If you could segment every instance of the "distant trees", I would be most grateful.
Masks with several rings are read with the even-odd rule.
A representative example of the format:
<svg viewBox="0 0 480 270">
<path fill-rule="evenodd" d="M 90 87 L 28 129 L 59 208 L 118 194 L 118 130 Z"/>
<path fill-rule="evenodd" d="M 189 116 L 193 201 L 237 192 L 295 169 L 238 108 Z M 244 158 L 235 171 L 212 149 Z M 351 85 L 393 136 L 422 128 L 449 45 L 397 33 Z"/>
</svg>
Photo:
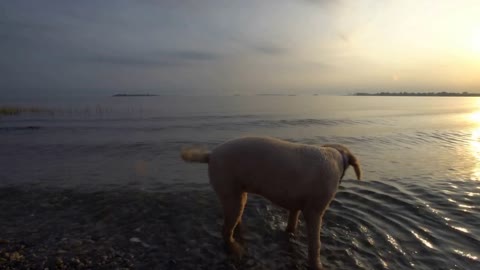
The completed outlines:
<svg viewBox="0 0 480 270">
<path fill-rule="evenodd" d="M 465 96 L 469 97 L 480 96 L 480 93 L 458 92 L 444 92 L 446 91 L 438 92 L 409 92 L 403 91 L 405 92 L 386 92 L 370 93 L 360 92 L 353 94 L 356 96 Z"/>
</svg>

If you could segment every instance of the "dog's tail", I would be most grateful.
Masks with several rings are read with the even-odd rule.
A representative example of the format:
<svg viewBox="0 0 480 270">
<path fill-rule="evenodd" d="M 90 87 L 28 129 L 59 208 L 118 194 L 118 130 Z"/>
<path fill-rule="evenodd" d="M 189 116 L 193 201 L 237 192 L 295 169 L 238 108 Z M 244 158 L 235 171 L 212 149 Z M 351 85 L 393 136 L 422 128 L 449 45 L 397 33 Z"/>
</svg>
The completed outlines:
<svg viewBox="0 0 480 270">
<path fill-rule="evenodd" d="M 210 156 L 210 152 L 207 150 L 203 148 L 199 147 L 186 147 L 181 150 L 181 157 L 184 161 L 189 162 L 209 163 Z"/>
<path fill-rule="evenodd" d="M 352 153 L 348 152 L 347 154 L 348 158 L 348 163 L 353 167 L 358 180 L 361 180 L 362 175 L 362 171 L 360 167 L 360 164 L 358 160 Z"/>
</svg>

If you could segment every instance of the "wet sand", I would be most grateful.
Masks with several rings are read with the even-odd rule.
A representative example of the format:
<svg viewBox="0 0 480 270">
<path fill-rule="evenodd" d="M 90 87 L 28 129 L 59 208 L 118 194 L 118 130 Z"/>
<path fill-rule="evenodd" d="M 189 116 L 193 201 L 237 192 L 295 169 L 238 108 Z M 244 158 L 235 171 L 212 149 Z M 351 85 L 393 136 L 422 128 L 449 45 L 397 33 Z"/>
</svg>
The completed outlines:
<svg viewBox="0 0 480 270">
<path fill-rule="evenodd" d="M 249 246 L 259 245 L 258 250 L 251 248 L 253 253 L 240 262 L 235 262 L 226 256 L 220 235 L 222 220 L 220 209 L 215 203 L 215 194 L 210 191 L 192 191 L 157 193 L 129 190 L 119 190 L 104 192 L 77 192 L 73 190 L 65 190 L 25 187 L 0 188 L 0 223 L 2 230 L 0 239 L 0 264 L 2 269 L 90 269 L 94 268 L 127 269 L 303 269 L 305 265 L 305 245 L 297 243 L 298 239 L 290 239 L 278 226 L 284 226 L 285 218 L 279 221 L 270 218 L 275 227 L 258 217 L 264 211 L 286 215 L 284 211 L 272 206 L 264 200 L 259 198 L 250 199 L 245 219 L 256 214 L 256 225 L 249 221 L 245 227 L 257 227 L 243 240 L 249 242 Z M 259 260 L 263 256 L 271 259 L 266 261 Z M 271 256 L 270 252 L 284 254 Z"/>
</svg>

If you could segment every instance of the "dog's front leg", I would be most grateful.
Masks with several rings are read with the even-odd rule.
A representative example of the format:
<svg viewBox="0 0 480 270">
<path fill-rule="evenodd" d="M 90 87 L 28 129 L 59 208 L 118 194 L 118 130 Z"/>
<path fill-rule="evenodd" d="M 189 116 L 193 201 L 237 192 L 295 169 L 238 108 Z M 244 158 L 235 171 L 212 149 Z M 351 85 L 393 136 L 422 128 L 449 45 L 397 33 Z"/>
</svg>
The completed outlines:
<svg viewBox="0 0 480 270">
<path fill-rule="evenodd" d="M 320 249 L 321 245 L 320 238 L 320 232 L 322 217 L 322 211 L 309 210 L 303 211 L 304 217 L 306 222 L 308 238 L 308 256 L 310 268 L 314 270 L 318 270 L 323 269 L 320 258 Z"/>
</svg>

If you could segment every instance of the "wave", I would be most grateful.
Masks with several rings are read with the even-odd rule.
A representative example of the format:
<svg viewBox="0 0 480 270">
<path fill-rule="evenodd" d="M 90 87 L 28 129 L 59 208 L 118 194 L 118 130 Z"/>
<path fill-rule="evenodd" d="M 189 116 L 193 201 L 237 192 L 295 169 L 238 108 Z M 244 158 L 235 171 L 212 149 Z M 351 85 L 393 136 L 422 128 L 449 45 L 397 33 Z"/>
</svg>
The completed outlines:
<svg viewBox="0 0 480 270">
<path fill-rule="evenodd" d="M 303 119 L 254 119 L 258 117 L 251 115 L 244 116 L 205 116 L 180 118 L 182 117 L 168 118 L 168 117 L 145 119 L 134 119 L 128 120 L 124 119 L 94 120 L 74 120 L 30 121 L 24 121 L 4 122 L 0 127 L 0 131 L 13 131 L 27 129 L 46 129 L 58 131 L 65 130 L 76 130 L 74 131 L 84 130 L 140 131 L 149 132 L 155 132 L 167 130 L 201 129 L 204 130 L 212 129 L 231 130 L 241 130 L 247 128 L 281 128 L 300 127 L 333 126 L 369 125 L 375 123 L 368 120 L 336 119 L 338 120 L 326 119 L 313 119 L 309 118 Z M 21 124 L 26 122 L 28 125 Z"/>
<path fill-rule="evenodd" d="M 6 126 L 8 127 L 0 127 L 0 132 L 3 131 L 17 131 L 34 130 L 38 130 L 42 128 L 43 127 L 37 126 L 14 126 L 10 127 Z"/>
</svg>

